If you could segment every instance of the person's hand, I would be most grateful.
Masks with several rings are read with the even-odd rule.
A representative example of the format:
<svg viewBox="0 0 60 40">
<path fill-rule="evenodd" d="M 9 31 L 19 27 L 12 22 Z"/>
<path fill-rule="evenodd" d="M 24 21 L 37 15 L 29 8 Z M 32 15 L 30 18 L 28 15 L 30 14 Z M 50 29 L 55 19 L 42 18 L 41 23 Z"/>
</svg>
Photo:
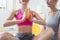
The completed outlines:
<svg viewBox="0 0 60 40">
<path fill-rule="evenodd" d="M 33 19 L 31 14 L 29 19 L 32 23 L 33 21 Z"/>
<path fill-rule="evenodd" d="M 26 18 L 26 12 L 25 14 L 24 12 L 23 17 L 20 21 L 21 23 L 21 21 L 24 22 Z"/>
</svg>

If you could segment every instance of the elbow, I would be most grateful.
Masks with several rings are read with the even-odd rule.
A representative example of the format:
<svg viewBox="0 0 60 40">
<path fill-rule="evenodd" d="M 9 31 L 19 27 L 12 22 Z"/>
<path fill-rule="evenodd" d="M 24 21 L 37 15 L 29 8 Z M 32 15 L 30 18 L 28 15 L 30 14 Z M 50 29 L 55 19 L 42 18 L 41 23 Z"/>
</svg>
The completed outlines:
<svg viewBox="0 0 60 40">
<path fill-rule="evenodd" d="M 44 25 L 46 25 L 46 22 L 44 22 Z"/>
<path fill-rule="evenodd" d="M 40 21 L 39 19 L 39 24 L 44 25 L 46 25 L 46 22 L 44 21 Z"/>
<path fill-rule="evenodd" d="M 7 27 L 8 25 L 9 24 L 5 23 L 4 22 L 3 27 Z"/>
<path fill-rule="evenodd" d="M 4 24 L 2 25 L 5 27 L 8 25 Z"/>
<path fill-rule="evenodd" d="M 46 25 L 46 22 L 44 20 L 43 25 L 47 26 Z"/>
</svg>

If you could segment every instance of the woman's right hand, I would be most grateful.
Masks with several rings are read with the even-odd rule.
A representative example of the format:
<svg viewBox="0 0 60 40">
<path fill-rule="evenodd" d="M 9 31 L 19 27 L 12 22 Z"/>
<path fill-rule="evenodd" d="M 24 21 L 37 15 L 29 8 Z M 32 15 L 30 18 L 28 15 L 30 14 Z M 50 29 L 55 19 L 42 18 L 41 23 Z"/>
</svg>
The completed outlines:
<svg viewBox="0 0 60 40">
<path fill-rule="evenodd" d="M 20 21 L 20 22 L 24 22 L 26 18 L 26 12 L 25 14 L 24 12 L 23 17 Z"/>
</svg>

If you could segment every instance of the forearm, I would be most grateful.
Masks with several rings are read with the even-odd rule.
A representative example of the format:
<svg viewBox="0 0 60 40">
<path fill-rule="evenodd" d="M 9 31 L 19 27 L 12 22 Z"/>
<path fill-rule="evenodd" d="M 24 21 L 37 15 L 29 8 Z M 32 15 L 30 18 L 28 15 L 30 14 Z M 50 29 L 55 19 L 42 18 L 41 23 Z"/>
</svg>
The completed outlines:
<svg viewBox="0 0 60 40">
<path fill-rule="evenodd" d="M 60 33 L 58 33 L 58 40 L 60 40 Z"/>
<path fill-rule="evenodd" d="M 42 20 L 33 20 L 33 22 L 38 24 L 45 25 L 46 25 L 46 22 Z"/>
<path fill-rule="evenodd" d="M 5 27 L 10 26 L 20 23 L 24 21 L 26 17 L 25 18 L 25 14 L 24 14 L 22 19 L 13 21 L 14 20 L 9 20 L 2 25 Z"/>
<path fill-rule="evenodd" d="M 15 24 L 23 22 L 22 20 L 16 20 L 14 21 L 10 20 L 6 22 L 2 25 L 5 27 L 15 25 Z"/>
<path fill-rule="evenodd" d="M 58 35 L 58 40 L 60 40 L 60 24 L 59 24 Z"/>
</svg>

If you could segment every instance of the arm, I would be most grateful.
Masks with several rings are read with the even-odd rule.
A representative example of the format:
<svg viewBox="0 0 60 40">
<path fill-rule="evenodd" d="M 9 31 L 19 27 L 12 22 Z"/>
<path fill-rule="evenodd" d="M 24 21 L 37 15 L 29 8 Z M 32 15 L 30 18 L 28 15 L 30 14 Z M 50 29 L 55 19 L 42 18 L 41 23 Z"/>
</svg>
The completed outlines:
<svg viewBox="0 0 60 40">
<path fill-rule="evenodd" d="M 17 12 L 18 11 L 13 11 L 9 17 L 8 17 L 6 22 L 2 25 L 4 25 L 4 27 L 15 25 L 15 24 L 23 22 L 25 19 L 25 13 L 24 16 L 21 20 L 17 20 L 13 21 L 13 19 L 15 16 Z"/>
<path fill-rule="evenodd" d="M 46 13 L 44 16 L 44 21 L 46 21 Z M 43 30 L 44 28 L 46 31 L 46 24 L 42 26 L 44 26 Z"/>
<path fill-rule="evenodd" d="M 58 40 L 60 40 L 60 24 L 59 24 L 58 35 Z"/>
<path fill-rule="evenodd" d="M 60 40 L 60 21 L 59 19 L 59 24 L 58 35 L 58 40 Z"/>
<path fill-rule="evenodd" d="M 23 21 L 24 20 L 14 20 L 16 21 L 10 20 L 8 20 L 3 24 L 4 26 L 5 27 L 14 25 Z"/>
<path fill-rule="evenodd" d="M 35 16 L 35 18 L 38 20 L 33 20 L 33 22 L 43 25 L 46 25 L 45 21 L 35 12 L 33 12 Z"/>
</svg>

